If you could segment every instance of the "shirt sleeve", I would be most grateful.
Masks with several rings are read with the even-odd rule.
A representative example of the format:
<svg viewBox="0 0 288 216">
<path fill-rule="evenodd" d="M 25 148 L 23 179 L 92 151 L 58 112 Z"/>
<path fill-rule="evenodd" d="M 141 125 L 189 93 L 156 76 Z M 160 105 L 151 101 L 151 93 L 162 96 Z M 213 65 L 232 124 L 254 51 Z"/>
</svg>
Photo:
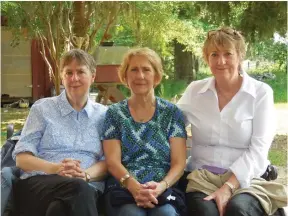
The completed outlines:
<svg viewBox="0 0 288 216">
<path fill-rule="evenodd" d="M 262 87 L 262 91 L 257 96 L 255 102 L 254 116 L 252 126 L 252 130 L 251 143 L 248 150 L 247 150 L 230 166 L 230 170 L 234 173 L 238 180 L 240 184 L 241 188 L 245 188 L 249 187 L 252 178 L 261 176 L 265 171 L 267 167 L 268 163 L 268 152 L 274 137 L 276 129 L 275 112 L 274 106 L 273 91 L 269 86 L 263 83 Z"/>
<path fill-rule="evenodd" d="M 192 122 L 191 118 L 189 121 L 191 109 L 191 96 L 190 92 L 193 90 L 191 90 L 193 83 L 193 81 L 186 89 L 183 94 L 182 96 L 177 103 L 177 107 L 183 112 L 184 118 L 183 116 L 184 123 L 187 127 L 189 123 Z"/>
<path fill-rule="evenodd" d="M 103 135 L 102 140 L 106 140 L 115 139 L 119 140 L 121 139 L 120 126 L 119 122 L 116 120 L 118 120 L 117 116 L 117 112 L 111 107 L 109 107 L 106 113 L 105 120 L 104 119 Z"/>
<path fill-rule="evenodd" d="M 39 145 L 45 129 L 45 123 L 44 118 L 39 106 L 35 105 L 33 105 L 30 111 L 22 131 L 20 139 L 16 145 L 14 150 L 12 154 L 13 159 L 16 160 L 16 155 L 22 152 L 31 152 L 34 156 L 38 156 L 38 147 Z"/>
<path fill-rule="evenodd" d="M 184 117 L 181 111 L 175 105 L 175 109 L 172 116 L 171 126 L 169 132 L 169 138 L 176 137 L 187 138 L 187 135 L 184 122 Z"/>
</svg>

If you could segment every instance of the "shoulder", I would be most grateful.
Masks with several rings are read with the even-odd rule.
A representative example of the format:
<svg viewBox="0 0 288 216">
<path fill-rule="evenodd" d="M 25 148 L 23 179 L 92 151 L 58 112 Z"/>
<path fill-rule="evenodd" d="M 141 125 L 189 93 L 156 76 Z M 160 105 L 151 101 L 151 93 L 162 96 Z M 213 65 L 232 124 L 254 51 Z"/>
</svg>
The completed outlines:
<svg viewBox="0 0 288 216">
<path fill-rule="evenodd" d="M 273 95 L 273 89 L 268 84 L 261 81 L 259 81 L 254 78 L 250 76 L 248 76 L 248 82 L 255 87 L 255 91 L 256 97 L 266 95 Z"/>
<path fill-rule="evenodd" d="M 92 103 L 91 103 L 94 110 L 98 112 L 96 113 L 106 113 L 106 112 L 108 108 L 108 107 L 102 104 L 92 101 Z"/>
<path fill-rule="evenodd" d="M 42 98 L 34 102 L 34 103 L 31 108 L 31 110 L 41 110 L 50 109 L 50 108 L 55 106 L 57 103 L 59 99 L 59 96 L 56 96 L 52 97 Z"/>
<path fill-rule="evenodd" d="M 175 113 L 173 112 L 176 112 L 180 110 L 175 104 L 174 104 L 162 98 L 158 97 L 156 97 L 157 99 L 157 106 L 158 106 L 160 111 L 167 112 L 167 111 Z"/>
<path fill-rule="evenodd" d="M 124 100 L 119 102 L 111 105 L 107 108 L 109 109 L 107 110 L 114 111 L 120 110 L 126 107 L 127 105 L 127 100 L 126 99 Z"/>
<path fill-rule="evenodd" d="M 214 77 L 210 77 L 200 80 L 192 81 L 188 86 L 185 91 L 186 92 L 196 93 L 198 92 L 207 85 L 209 85 L 213 78 Z"/>
</svg>

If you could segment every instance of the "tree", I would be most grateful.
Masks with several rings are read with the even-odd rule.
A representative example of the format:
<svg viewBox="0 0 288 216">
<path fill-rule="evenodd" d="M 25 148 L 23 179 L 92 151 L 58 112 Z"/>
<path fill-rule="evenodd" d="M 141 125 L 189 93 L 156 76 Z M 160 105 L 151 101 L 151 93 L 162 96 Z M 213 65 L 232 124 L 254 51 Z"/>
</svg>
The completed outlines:
<svg viewBox="0 0 288 216">
<path fill-rule="evenodd" d="M 35 38 L 39 39 L 42 47 L 41 54 L 49 69 L 49 75 L 54 84 L 56 90 L 56 94 L 60 94 L 60 73 L 59 69 L 60 64 L 59 60 L 63 53 L 73 48 L 80 48 L 88 52 L 92 53 L 97 45 L 109 37 L 109 31 L 113 25 L 117 20 L 117 18 L 122 12 L 130 10 L 130 4 L 123 2 L 82 2 L 78 1 L 72 2 L 48 2 L 3 2 L 1 10 L 3 15 L 7 17 L 8 21 L 8 28 L 14 33 L 14 45 L 17 45 L 22 34 L 24 28 L 27 33 L 27 39 Z M 97 35 L 101 34 L 98 41 L 94 41 Z"/>
</svg>

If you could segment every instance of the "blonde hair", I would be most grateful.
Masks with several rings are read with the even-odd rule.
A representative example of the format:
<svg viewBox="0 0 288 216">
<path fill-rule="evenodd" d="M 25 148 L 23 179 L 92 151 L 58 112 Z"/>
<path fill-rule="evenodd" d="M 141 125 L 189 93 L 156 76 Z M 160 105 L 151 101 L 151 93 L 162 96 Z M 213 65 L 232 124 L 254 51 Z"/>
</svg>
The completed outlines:
<svg viewBox="0 0 288 216">
<path fill-rule="evenodd" d="M 156 75 L 159 79 L 159 84 L 162 78 L 163 74 L 163 69 L 161 59 L 157 53 L 151 49 L 150 49 L 146 47 L 142 48 L 133 48 L 131 49 L 124 55 L 123 60 L 118 71 L 118 75 L 120 80 L 123 84 L 127 85 L 126 81 L 126 77 L 127 69 L 128 69 L 131 58 L 135 56 L 143 56 L 147 58 L 154 70 Z"/>
<path fill-rule="evenodd" d="M 62 73 L 65 66 L 66 66 L 72 62 L 74 60 L 76 60 L 80 65 L 84 65 L 85 66 L 90 70 L 91 74 L 95 74 L 96 72 L 96 63 L 94 59 L 91 55 L 84 51 L 80 49 L 72 49 L 64 54 L 61 58 L 60 65 L 60 73 Z"/>
<path fill-rule="evenodd" d="M 222 27 L 222 28 L 215 30 L 209 31 L 202 50 L 203 52 L 203 57 L 207 64 L 208 63 L 209 49 L 212 47 L 217 49 L 221 46 L 222 47 L 230 47 L 228 48 L 234 47 L 240 59 L 240 62 L 244 60 L 246 53 L 246 49 L 244 37 L 241 34 L 241 33 L 229 27 Z"/>
</svg>

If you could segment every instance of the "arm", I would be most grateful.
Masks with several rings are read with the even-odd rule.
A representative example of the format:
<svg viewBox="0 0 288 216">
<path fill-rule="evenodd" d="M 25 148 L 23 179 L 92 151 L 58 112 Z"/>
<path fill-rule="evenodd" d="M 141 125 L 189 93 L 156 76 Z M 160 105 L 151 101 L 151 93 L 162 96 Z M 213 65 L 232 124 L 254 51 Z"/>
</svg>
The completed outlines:
<svg viewBox="0 0 288 216">
<path fill-rule="evenodd" d="M 122 165 L 121 160 L 121 144 L 120 140 L 114 140 L 116 139 L 112 140 L 104 140 L 103 144 L 104 152 L 108 169 L 109 172 L 119 181 L 124 176 L 129 173 L 127 169 Z M 126 180 L 125 183 L 126 187 L 130 192 L 134 198 L 138 206 L 144 206 L 150 208 L 154 208 L 154 204 L 150 203 L 152 202 L 156 204 L 159 202 L 158 201 L 155 196 L 154 198 L 149 188 L 148 190 L 143 188 L 143 187 L 136 179 L 131 176 L 131 177 Z M 146 191 L 143 193 L 143 189 Z M 146 193 L 147 190 L 148 193 Z"/>
<path fill-rule="evenodd" d="M 100 161 L 98 162 L 87 169 L 84 171 L 87 173 L 91 176 L 91 180 L 94 181 L 100 181 L 104 179 L 107 175 L 107 166 L 105 161 Z"/>
<path fill-rule="evenodd" d="M 23 152 L 16 155 L 16 166 L 22 169 L 23 171 L 28 172 L 35 170 L 40 171 L 42 171 L 48 174 L 58 174 L 63 168 L 62 164 L 60 163 L 52 163 L 34 156 L 31 152 Z"/>
<path fill-rule="evenodd" d="M 268 153 L 270 147 L 274 136 L 276 127 L 275 120 L 275 116 L 273 95 L 273 91 L 267 84 L 263 84 L 258 91 L 257 96 L 255 100 L 254 117 L 253 116 L 251 143 L 248 150 L 245 151 L 242 156 L 237 159 L 231 166 L 230 169 L 235 175 L 240 184 L 241 188 L 249 187 L 251 179 L 255 177 L 261 176 L 265 171 L 267 167 L 267 163 L 264 162 L 267 161 Z"/>
<path fill-rule="evenodd" d="M 183 174 L 186 163 L 186 142 L 184 138 L 177 137 L 173 137 L 171 138 L 170 139 L 171 159 L 171 167 L 169 171 L 162 181 L 160 183 L 164 184 L 164 188 L 160 186 L 160 192 L 158 195 L 162 194 L 166 189 L 167 185 L 166 186 L 166 182 L 171 186 L 175 184 L 180 178 Z"/>
<path fill-rule="evenodd" d="M 20 139 L 15 148 L 12 154 L 13 158 L 16 162 L 16 166 L 27 172 L 37 170 L 49 173 L 56 173 L 60 168 L 59 164 L 51 163 L 37 157 L 38 153 L 38 148 L 45 130 L 46 126 L 45 120 L 40 106 L 41 101 L 37 102 L 32 106 L 24 126 Z"/>
<path fill-rule="evenodd" d="M 103 147 L 107 165 L 108 171 L 119 181 L 124 176 L 128 173 L 129 173 L 127 169 L 122 165 L 121 160 L 121 144 L 120 140 L 119 140 L 113 139 L 115 140 L 104 140 L 103 143 Z M 130 177 L 130 178 L 126 180 L 126 184 L 127 188 L 132 194 L 135 198 L 137 191 L 139 191 L 141 187 L 141 185 L 137 180 L 132 177 Z"/>
<path fill-rule="evenodd" d="M 167 187 L 171 186 L 176 183 L 183 174 L 186 163 L 186 139 L 187 137 L 185 128 L 184 119 L 182 112 L 176 107 L 175 107 L 171 122 L 171 127 L 168 134 L 170 147 L 170 168 L 168 172 L 161 182 L 158 183 L 154 182 L 152 184 L 155 188 L 155 196 L 157 197 L 165 191 Z"/>
</svg>

